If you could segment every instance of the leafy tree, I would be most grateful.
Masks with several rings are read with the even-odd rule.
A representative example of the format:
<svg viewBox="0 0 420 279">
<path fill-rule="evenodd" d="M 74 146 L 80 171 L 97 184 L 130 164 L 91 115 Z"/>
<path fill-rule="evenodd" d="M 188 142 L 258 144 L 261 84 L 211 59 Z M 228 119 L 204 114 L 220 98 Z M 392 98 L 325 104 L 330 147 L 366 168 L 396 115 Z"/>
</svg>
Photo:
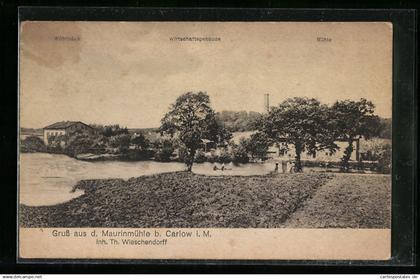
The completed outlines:
<svg viewBox="0 0 420 279">
<path fill-rule="evenodd" d="M 293 144 L 295 149 L 295 172 L 302 172 L 301 154 L 306 151 L 309 154 L 315 155 L 318 150 L 326 149 L 335 150 L 334 137 L 330 130 L 331 125 L 330 120 L 330 112 L 327 106 L 321 105 L 318 100 L 311 98 L 294 97 L 286 100 L 277 106 L 272 108 L 268 114 L 263 119 L 260 130 L 266 134 L 274 142 L 284 142 L 287 144 Z"/>
<path fill-rule="evenodd" d="M 375 105 L 371 102 L 363 98 L 358 101 L 347 100 L 335 102 L 331 108 L 332 118 L 332 125 L 333 129 L 331 130 L 337 138 L 347 141 L 348 145 L 341 160 L 341 169 L 347 172 L 350 168 L 349 161 L 354 148 L 353 145 L 354 140 L 363 137 L 368 139 L 379 134 L 380 121 L 378 116 L 374 115 L 374 111 Z"/>
<path fill-rule="evenodd" d="M 218 135 L 219 127 L 216 121 L 214 112 L 210 105 L 209 96 L 203 92 L 194 93 L 189 92 L 180 96 L 176 99 L 175 103 L 171 105 L 170 110 L 163 118 L 161 121 L 160 133 L 164 134 L 168 134 L 172 136 L 176 136 L 186 149 L 185 163 L 189 171 L 191 171 L 196 151 L 200 148 L 203 139 L 214 140 L 212 141 L 218 142 Z"/>
<path fill-rule="evenodd" d="M 256 133 L 251 135 L 249 139 L 246 144 L 246 148 L 249 153 L 250 153 L 252 158 L 257 158 L 262 159 L 266 158 L 266 157 L 270 143 L 267 135 L 263 133 L 259 132 Z"/>
</svg>

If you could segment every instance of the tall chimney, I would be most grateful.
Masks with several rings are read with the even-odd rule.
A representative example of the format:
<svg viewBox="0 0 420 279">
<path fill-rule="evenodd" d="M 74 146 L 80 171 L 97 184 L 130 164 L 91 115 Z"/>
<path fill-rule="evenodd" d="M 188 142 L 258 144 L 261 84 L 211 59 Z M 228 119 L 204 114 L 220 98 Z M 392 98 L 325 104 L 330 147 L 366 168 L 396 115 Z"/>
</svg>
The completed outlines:
<svg viewBox="0 0 420 279">
<path fill-rule="evenodd" d="M 269 113 L 269 94 L 264 94 L 264 104 L 266 112 Z"/>
</svg>

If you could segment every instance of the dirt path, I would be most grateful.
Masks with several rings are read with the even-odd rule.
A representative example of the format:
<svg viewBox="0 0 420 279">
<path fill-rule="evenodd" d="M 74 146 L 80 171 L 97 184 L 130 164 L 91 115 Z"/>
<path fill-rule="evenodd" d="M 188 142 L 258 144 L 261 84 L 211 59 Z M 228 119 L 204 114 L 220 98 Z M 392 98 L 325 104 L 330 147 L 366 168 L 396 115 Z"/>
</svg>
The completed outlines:
<svg viewBox="0 0 420 279">
<path fill-rule="evenodd" d="M 283 223 L 281 227 L 318 228 L 390 228 L 391 214 L 391 176 L 387 175 L 367 175 L 341 174 L 336 176 L 318 189 L 317 193 L 312 198 L 305 201 L 302 207 L 292 214 L 290 218 Z"/>
</svg>

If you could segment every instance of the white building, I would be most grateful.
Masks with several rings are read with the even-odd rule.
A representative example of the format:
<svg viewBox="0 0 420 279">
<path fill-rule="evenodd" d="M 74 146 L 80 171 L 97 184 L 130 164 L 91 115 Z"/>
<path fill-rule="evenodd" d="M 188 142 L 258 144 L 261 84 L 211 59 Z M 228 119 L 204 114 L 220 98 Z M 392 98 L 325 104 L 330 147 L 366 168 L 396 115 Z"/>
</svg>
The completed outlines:
<svg viewBox="0 0 420 279">
<path fill-rule="evenodd" d="M 93 131 L 93 128 L 86 124 L 82 122 L 78 121 L 63 121 L 61 122 L 57 122 L 43 128 L 43 138 L 45 145 L 49 145 L 50 141 L 52 137 L 68 135 L 77 131 L 83 130 L 92 131 Z"/>
</svg>

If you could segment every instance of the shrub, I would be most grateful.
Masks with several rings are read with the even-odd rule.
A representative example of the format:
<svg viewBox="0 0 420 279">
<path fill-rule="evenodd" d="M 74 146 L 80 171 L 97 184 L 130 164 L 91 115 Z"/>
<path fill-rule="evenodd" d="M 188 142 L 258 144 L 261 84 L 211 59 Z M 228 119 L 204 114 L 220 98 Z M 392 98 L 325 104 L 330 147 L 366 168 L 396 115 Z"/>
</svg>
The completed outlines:
<svg viewBox="0 0 420 279">
<path fill-rule="evenodd" d="M 210 150 L 210 155 L 208 156 L 206 156 L 208 162 L 213 163 L 218 161 L 218 156 L 217 156 L 215 151 L 213 149 L 211 152 Z"/>
<path fill-rule="evenodd" d="M 130 140 L 130 144 L 134 145 L 136 149 L 140 150 L 144 150 L 148 149 L 149 145 L 149 142 L 142 133 L 138 133 L 138 134 L 133 135 Z"/>
<path fill-rule="evenodd" d="M 130 139 L 130 135 L 126 134 L 118 134 L 120 135 L 111 136 L 109 140 L 109 143 L 111 147 L 116 148 L 121 152 L 125 153 L 126 152 L 128 151 L 130 143 L 131 137 Z"/>
<path fill-rule="evenodd" d="M 207 159 L 204 152 L 202 150 L 198 150 L 195 155 L 194 160 L 194 162 L 198 163 L 202 163 L 206 161 Z"/>
<path fill-rule="evenodd" d="M 129 133 L 127 128 L 126 127 L 124 128 L 120 127 L 117 123 L 117 125 L 109 125 L 105 126 L 101 125 L 92 125 L 95 130 L 97 133 L 106 137 L 110 137 L 119 135 L 123 134 L 127 134 Z"/>
<path fill-rule="evenodd" d="M 48 137 L 48 145 L 46 148 L 47 152 L 52 153 L 58 153 L 60 154 L 64 152 L 64 149 L 66 141 L 66 137 L 62 135 L 58 135 L 56 136 L 52 136 Z"/>
<path fill-rule="evenodd" d="M 223 149 L 217 159 L 218 162 L 221 163 L 228 163 L 232 161 L 232 157 L 226 149 Z"/>
<path fill-rule="evenodd" d="M 382 149 L 378 153 L 378 171 L 382 173 L 388 174 L 391 173 L 391 164 L 392 148 L 390 144 L 385 144 Z"/>
<path fill-rule="evenodd" d="M 268 151 L 269 145 L 269 141 L 267 136 L 263 133 L 257 132 L 259 133 L 252 134 L 250 138 L 250 139 L 243 143 L 247 145 L 247 151 L 251 154 L 252 158 L 265 159 Z"/>
<path fill-rule="evenodd" d="M 154 141 L 155 150 L 156 148 L 155 155 L 155 157 L 154 155 L 156 161 L 166 162 L 170 161 L 172 155 L 174 151 L 173 143 L 171 140 L 167 139 L 162 139 L 164 140 L 159 140 L 155 142 Z"/>
<path fill-rule="evenodd" d="M 145 160 L 149 159 L 155 155 L 154 151 L 149 149 L 147 150 L 143 150 L 135 149 L 133 150 L 129 150 L 127 153 L 125 158 L 129 160 L 137 161 L 141 160 Z"/>
<path fill-rule="evenodd" d="M 28 136 L 28 137 L 21 141 L 21 143 L 20 148 L 21 152 L 42 152 L 46 151 L 46 147 L 42 139 L 36 136 Z"/>
<path fill-rule="evenodd" d="M 376 167 L 370 169 L 374 169 L 379 172 L 384 173 L 391 173 L 391 163 L 392 147 L 390 141 L 385 140 L 377 138 L 374 138 L 367 141 L 362 141 L 362 147 L 364 152 L 361 154 L 363 160 L 377 161 Z"/>
<path fill-rule="evenodd" d="M 74 157 L 78 155 L 79 154 L 88 153 L 92 153 L 94 144 L 94 142 L 92 138 L 86 133 L 76 133 L 72 135 L 66 140 L 66 143 L 63 151 L 68 155 Z M 58 148 L 62 146 L 59 144 L 55 145 L 51 144 L 50 147 L 60 149 Z M 54 141 L 64 141 L 64 139 L 57 139 Z"/>
<path fill-rule="evenodd" d="M 234 145 L 232 148 L 232 159 L 233 163 L 237 164 L 238 163 L 247 163 L 249 162 L 249 158 L 247 150 L 246 142 L 245 141 L 241 141 L 239 145 Z"/>
<path fill-rule="evenodd" d="M 178 161 L 183 163 L 186 159 L 187 153 L 187 148 L 186 150 L 185 146 L 182 145 L 178 147 L 178 157 L 177 159 Z"/>
</svg>

